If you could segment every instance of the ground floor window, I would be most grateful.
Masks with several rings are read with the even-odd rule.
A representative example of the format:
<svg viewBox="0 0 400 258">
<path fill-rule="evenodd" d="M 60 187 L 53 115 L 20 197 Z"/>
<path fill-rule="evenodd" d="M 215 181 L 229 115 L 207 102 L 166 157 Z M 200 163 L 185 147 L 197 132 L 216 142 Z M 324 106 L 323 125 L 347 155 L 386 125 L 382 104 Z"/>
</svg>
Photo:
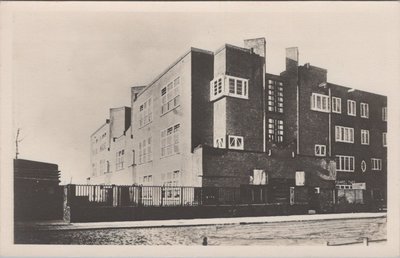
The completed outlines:
<svg viewBox="0 0 400 258">
<path fill-rule="evenodd" d="M 244 145 L 243 138 L 242 136 L 237 136 L 229 135 L 228 140 L 229 144 L 229 148 L 231 149 L 235 149 L 242 150 L 244 149 Z"/>
</svg>

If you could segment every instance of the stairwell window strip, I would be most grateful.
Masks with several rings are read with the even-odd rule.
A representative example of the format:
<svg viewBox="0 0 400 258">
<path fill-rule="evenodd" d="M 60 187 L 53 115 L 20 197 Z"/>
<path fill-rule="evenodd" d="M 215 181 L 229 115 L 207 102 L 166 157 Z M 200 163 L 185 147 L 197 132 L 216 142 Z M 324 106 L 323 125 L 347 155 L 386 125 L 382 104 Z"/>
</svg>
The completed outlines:
<svg viewBox="0 0 400 258">
<path fill-rule="evenodd" d="M 237 136 L 229 135 L 228 140 L 229 145 L 229 149 L 233 149 L 242 150 L 244 149 L 244 145 L 243 138 L 242 136 Z"/>
<path fill-rule="evenodd" d="M 279 119 L 275 119 L 269 118 L 268 121 L 268 141 L 270 142 L 274 142 L 279 143 L 283 142 L 284 138 L 284 129 L 283 120 Z"/>
<path fill-rule="evenodd" d="M 176 125 L 169 127 L 168 128 L 161 131 L 161 157 L 165 157 L 180 153 L 179 152 L 180 124 L 176 124 Z"/>
<path fill-rule="evenodd" d="M 387 133 L 385 132 L 383 133 L 382 134 L 383 147 L 387 147 Z"/>
<path fill-rule="evenodd" d="M 228 96 L 246 99 L 248 99 L 248 84 L 249 80 L 247 79 L 232 76 L 224 75 L 220 75 L 210 82 L 210 101 L 214 100 L 222 96 Z"/>
<path fill-rule="evenodd" d="M 360 114 L 362 118 L 369 118 L 369 104 L 365 103 L 360 103 L 360 113 L 362 114 Z"/>
<path fill-rule="evenodd" d="M 165 86 L 161 90 L 161 98 L 162 102 L 161 113 L 162 115 L 166 113 L 180 105 L 180 98 L 179 100 L 180 94 L 180 77 L 178 77 L 172 81 Z"/>
<path fill-rule="evenodd" d="M 267 108 L 269 112 L 274 112 L 283 113 L 283 86 L 282 82 L 275 81 L 271 80 L 268 80 L 268 86 L 267 97 L 268 101 L 267 104 Z"/>
<path fill-rule="evenodd" d="M 382 170 L 382 159 L 372 158 L 371 159 L 371 169 L 374 170 Z"/>
<path fill-rule="evenodd" d="M 335 113 L 339 113 L 340 115 L 341 111 L 341 98 L 336 97 L 332 97 L 332 112 Z"/>
<path fill-rule="evenodd" d="M 321 94 L 316 93 L 312 93 L 311 98 L 311 110 L 322 112 L 330 112 L 330 103 L 329 96 Z"/>
<path fill-rule="evenodd" d="M 152 104 L 152 100 L 150 97 L 149 99 L 139 106 L 139 127 L 143 127 L 145 125 L 149 124 L 152 120 L 152 111 L 153 109 Z"/>
<path fill-rule="evenodd" d="M 387 107 L 383 107 L 382 110 L 382 121 L 387 121 Z"/>
<path fill-rule="evenodd" d="M 326 156 L 326 145 L 324 145 L 316 144 L 315 147 L 315 156 Z"/>
<path fill-rule="evenodd" d="M 347 114 L 350 116 L 356 116 L 356 102 L 352 100 L 347 100 Z"/>
<path fill-rule="evenodd" d="M 361 132 L 361 144 L 364 145 L 369 145 L 370 140 L 369 131 L 370 130 L 366 130 L 362 129 Z"/>
<path fill-rule="evenodd" d="M 354 128 L 345 127 L 341 126 L 335 126 L 335 141 L 338 142 L 350 143 L 354 143 Z"/>
<path fill-rule="evenodd" d="M 336 158 L 336 167 L 337 171 L 346 172 L 354 172 L 354 165 L 355 163 L 354 156 L 349 156 L 337 155 Z"/>
</svg>

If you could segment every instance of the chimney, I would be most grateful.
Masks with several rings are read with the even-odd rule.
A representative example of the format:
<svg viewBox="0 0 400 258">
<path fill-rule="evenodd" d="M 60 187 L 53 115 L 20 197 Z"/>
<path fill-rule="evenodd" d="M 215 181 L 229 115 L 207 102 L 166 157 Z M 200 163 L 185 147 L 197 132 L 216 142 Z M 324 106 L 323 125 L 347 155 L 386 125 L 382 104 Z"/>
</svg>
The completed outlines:
<svg viewBox="0 0 400 258">
<path fill-rule="evenodd" d="M 245 48 L 247 48 L 251 50 L 251 52 L 259 55 L 265 58 L 266 54 L 266 42 L 265 38 L 257 38 L 255 39 L 250 39 L 244 40 L 244 44 Z"/>
<path fill-rule="evenodd" d="M 286 71 L 291 71 L 289 70 L 297 69 L 299 61 L 299 55 L 298 48 L 296 47 L 292 47 L 290 48 L 286 48 Z"/>
</svg>

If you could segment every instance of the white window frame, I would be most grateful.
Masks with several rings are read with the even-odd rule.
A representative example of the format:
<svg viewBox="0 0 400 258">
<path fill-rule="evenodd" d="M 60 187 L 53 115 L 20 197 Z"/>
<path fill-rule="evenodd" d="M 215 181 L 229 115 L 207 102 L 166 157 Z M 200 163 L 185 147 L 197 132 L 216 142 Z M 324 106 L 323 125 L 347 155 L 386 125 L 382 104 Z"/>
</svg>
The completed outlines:
<svg viewBox="0 0 400 258">
<path fill-rule="evenodd" d="M 360 163 L 361 171 L 364 172 L 365 172 L 367 168 L 367 164 L 366 164 L 365 160 L 362 160 L 361 165 Z"/>
<path fill-rule="evenodd" d="M 347 114 L 350 116 L 356 116 L 357 111 L 356 110 L 356 101 L 352 100 L 347 100 Z"/>
<path fill-rule="evenodd" d="M 369 130 L 363 129 L 361 129 L 361 145 L 369 145 L 370 143 L 370 137 Z"/>
<path fill-rule="evenodd" d="M 375 158 L 371 158 L 371 170 L 378 171 L 382 170 L 382 159 Z"/>
<path fill-rule="evenodd" d="M 161 145 L 161 158 L 162 158 L 174 155 L 180 153 L 180 145 L 179 141 L 180 135 L 180 124 L 178 123 L 168 127 L 160 132 L 161 137 L 160 141 L 161 141 L 160 147 Z"/>
<path fill-rule="evenodd" d="M 284 127 L 283 120 L 281 119 L 268 118 L 268 140 L 269 142 L 282 143 L 284 140 Z"/>
<path fill-rule="evenodd" d="M 383 147 L 387 147 L 387 132 L 383 132 L 382 135 L 382 141 Z"/>
<path fill-rule="evenodd" d="M 249 79 L 241 78 L 228 75 L 220 75 L 212 80 L 210 83 L 210 101 L 217 99 L 222 96 L 227 96 L 239 98 L 244 99 L 248 99 L 249 91 Z M 230 81 L 233 81 L 233 87 L 231 87 Z M 241 93 L 240 90 L 238 90 L 241 89 Z"/>
<path fill-rule="evenodd" d="M 180 95 L 180 77 L 178 77 L 171 81 L 165 86 L 161 89 L 161 115 L 163 115 L 178 107 L 180 104 L 180 99 L 179 101 Z"/>
<path fill-rule="evenodd" d="M 238 136 L 230 135 L 228 137 L 228 143 L 229 149 L 243 150 L 244 148 L 244 138 L 242 136 Z"/>
<path fill-rule="evenodd" d="M 283 113 L 284 105 L 284 101 L 283 96 L 284 94 L 283 83 L 279 81 L 272 80 L 268 80 L 267 99 L 267 109 L 270 113 L 271 112 Z"/>
<path fill-rule="evenodd" d="M 382 121 L 387 121 L 387 107 L 383 107 L 382 110 Z"/>
<path fill-rule="evenodd" d="M 369 104 L 367 103 L 362 103 L 364 102 L 360 103 L 360 116 L 363 118 L 369 118 Z"/>
<path fill-rule="evenodd" d="M 140 105 L 139 106 L 139 128 L 140 128 L 152 122 L 153 118 L 152 114 L 153 112 L 153 107 L 152 98 L 150 97 Z"/>
<path fill-rule="evenodd" d="M 312 93 L 310 102 L 311 104 L 311 110 L 316 111 L 328 113 L 330 112 L 331 105 L 330 100 L 328 95 L 321 94 L 317 93 Z"/>
<path fill-rule="evenodd" d="M 332 111 L 333 113 L 337 113 L 341 114 L 341 98 L 337 97 L 332 97 Z"/>
<path fill-rule="evenodd" d="M 316 144 L 315 145 L 315 149 L 314 147 L 315 152 L 315 156 L 326 156 L 326 145 Z"/>
<path fill-rule="evenodd" d="M 339 126 L 335 126 L 335 141 L 338 142 L 350 143 L 354 143 L 354 128 Z"/>
<path fill-rule="evenodd" d="M 348 156 L 340 155 L 336 155 L 336 170 L 342 172 L 354 172 L 355 163 L 355 159 L 354 156 Z"/>
<path fill-rule="evenodd" d="M 219 137 L 215 139 L 214 143 L 214 147 L 217 148 L 226 148 L 225 139 L 227 137 Z"/>
</svg>

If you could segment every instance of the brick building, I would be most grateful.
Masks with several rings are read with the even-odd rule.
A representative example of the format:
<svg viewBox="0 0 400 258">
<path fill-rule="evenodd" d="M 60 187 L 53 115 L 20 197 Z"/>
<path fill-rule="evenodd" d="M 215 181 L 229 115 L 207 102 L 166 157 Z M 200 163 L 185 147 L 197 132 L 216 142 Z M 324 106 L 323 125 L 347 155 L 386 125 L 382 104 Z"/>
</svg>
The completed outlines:
<svg viewBox="0 0 400 258">
<path fill-rule="evenodd" d="M 346 189 L 355 188 L 366 189 L 370 196 L 386 197 L 386 130 L 386 97 L 333 84 L 327 81 L 327 70 L 307 64 L 303 66 L 298 65 L 298 48 L 288 48 L 286 52 L 286 69 L 279 75 L 266 73 L 265 59 L 266 49 L 265 38 L 244 40 L 244 48 L 226 44 L 215 52 L 192 48 L 169 67 L 151 83 L 144 87 L 132 87 L 131 92 L 132 97 L 131 118 L 125 118 L 125 153 L 123 157 L 127 165 L 126 178 L 110 171 L 107 180 L 103 180 L 104 169 L 98 175 L 95 169 L 99 160 L 92 155 L 93 175 L 97 175 L 97 183 L 197 186 L 228 186 L 258 189 L 265 189 L 270 201 L 289 201 L 291 191 L 299 191 L 303 188 L 320 193 L 325 192 L 329 198 L 334 198 L 334 189 Z M 106 133 L 109 127 L 106 123 L 98 132 Z M 92 144 L 98 137 L 92 136 Z"/>
</svg>

